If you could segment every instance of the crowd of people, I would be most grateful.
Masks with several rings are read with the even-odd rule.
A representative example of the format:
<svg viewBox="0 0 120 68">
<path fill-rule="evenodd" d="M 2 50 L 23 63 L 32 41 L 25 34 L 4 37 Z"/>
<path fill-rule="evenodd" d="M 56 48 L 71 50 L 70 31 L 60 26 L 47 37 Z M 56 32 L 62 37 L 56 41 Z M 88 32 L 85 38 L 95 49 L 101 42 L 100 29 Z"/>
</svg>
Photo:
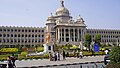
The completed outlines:
<svg viewBox="0 0 120 68">
<path fill-rule="evenodd" d="M 60 61 L 61 59 L 60 60 L 61 57 L 60 52 L 55 52 L 53 53 L 49 52 L 49 57 L 50 61 Z M 63 59 L 64 61 L 66 56 L 65 55 L 65 51 L 63 51 L 62 57 L 63 55 Z"/>
<path fill-rule="evenodd" d="M 66 61 L 66 54 L 64 50 L 63 49 L 63 53 L 62 51 L 60 56 L 60 52 L 52 52 L 54 53 L 49 52 L 49 57 L 50 61 L 60 61 L 61 60 L 60 57 L 62 57 L 64 61 L 65 59 Z M 81 51 L 76 51 L 75 49 L 74 53 L 73 51 L 74 57 L 81 58 L 83 58 L 83 52 Z"/>
<path fill-rule="evenodd" d="M 8 68 L 16 68 L 15 61 L 15 57 L 13 53 L 12 56 L 8 56 L 7 62 L 8 64 Z"/>
</svg>

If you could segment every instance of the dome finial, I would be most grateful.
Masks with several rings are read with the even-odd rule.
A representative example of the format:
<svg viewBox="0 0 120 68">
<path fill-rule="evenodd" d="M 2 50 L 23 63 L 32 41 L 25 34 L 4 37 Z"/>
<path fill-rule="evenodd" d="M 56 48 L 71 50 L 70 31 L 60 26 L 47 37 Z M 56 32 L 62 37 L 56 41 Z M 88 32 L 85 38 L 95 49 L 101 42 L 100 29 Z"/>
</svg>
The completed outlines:
<svg viewBox="0 0 120 68">
<path fill-rule="evenodd" d="M 53 16 L 51 11 L 50 15 L 51 13 L 51 16 Z"/>
<path fill-rule="evenodd" d="M 60 0 L 62 8 L 63 6 L 64 8 L 64 1 L 62 0 Z"/>
</svg>

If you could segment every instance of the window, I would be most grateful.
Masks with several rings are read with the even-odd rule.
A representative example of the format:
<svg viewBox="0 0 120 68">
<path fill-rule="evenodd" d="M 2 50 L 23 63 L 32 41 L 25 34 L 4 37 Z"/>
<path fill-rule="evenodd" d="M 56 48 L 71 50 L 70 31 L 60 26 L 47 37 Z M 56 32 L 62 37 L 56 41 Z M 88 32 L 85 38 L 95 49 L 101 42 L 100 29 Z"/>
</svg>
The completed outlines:
<svg viewBox="0 0 120 68">
<path fill-rule="evenodd" d="M 42 42 L 44 42 L 44 39 L 42 39 Z"/>
<path fill-rule="evenodd" d="M 27 38 L 25 41 L 26 44 L 27 40 Z"/>
<path fill-rule="evenodd" d="M 44 32 L 44 30 L 41 31 Z"/>
<path fill-rule="evenodd" d="M 40 37 L 40 35 L 37 36 Z"/>
<path fill-rule="evenodd" d="M 24 31 L 27 32 L 27 30 Z"/>
<path fill-rule="evenodd" d="M 31 37 L 31 35 L 28 36 Z"/>
<path fill-rule="evenodd" d="M 3 37 L 6 37 L 6 34 L 3 34 Z"/>
<path fill-rule="evenodd" d="M 13 37 L 13 34 L 11 34 L 11 37 Z"/>
<path fill-rule="evenodd" d="M 8 32 L 11 30 L 7 29 Z"/>
<path fill-rule="evenodd" d="M 44 35 L 41 36 L 44 37 Z"/>
<path fill-rule="evenodd" d="M 13 39 L 11 39 L 11 43 L 13 43 Z"/>
<path fill-rule="evenodd" d="M 40 38 L 39 41 L 37 42 L 40 42 Z"/>
<path fill-rule="evenodd" d="M 0 37 L 2 37 L 2 34 L 0 34 Z"/>
<path fill-rule="evenodd" d="M 18 39 L 18 42 L 20 42 L 20 39 Z"/>
<path fill-rule="evenodd" d="M 6 29 L 3 30 L 6 32 Z"/>
<path fill-rule="evenodd" d="M 33 37 L 34 37 L 33 33 L 32 36 Z"/>
<path fill-rule="evenodd" d="M 37 37 L 37 35 L 34 36 Z"/>
<path fill-rule="evenodd" d="M 53 31 L 52 34 L 53 35 L 54 35 Z"/>
<path fill-rule="evenodd" d="M 37 39 L 34 41 L 37 42 Z"/>
<path fill-rule="evenodd" d="M 31 30 L 28 31 L 31 32 Z"/>
<path fill-rule="evenodd" d="M 16 33 L 14 36 L 17 37 Z"/>
<path fill-rule="evenodd" d="M 24 40 L 21 41 L 24 42 Z"/>
<path fill-rule="evenodd" d="M 34 39 L 32 39 L 32 42 L 34 42 Z"/>
<path fill-rule="evenodd" d="M 41 30 L 38 31 L 41 32 Z"/>
<path fill-rule="evenodd" d="M 31 42 L 30 38 L 28 42 L 30 43 Z"/>
<path fill-rule="evenodd" d="M 20 32 L 20 29 L 17 31 Z"/>
<path fill-rule="evenodd" d="M 13 29 L 11 29 L 11 32 L 13 32 Z"/>
<path fill-rule="evenodd" d="M 34 31 L 37 32 L 37 30 Z"/>
<path fill-rule="evenodd" d="M 1 29 L 0 29 L 1 32 L 3 30 Z"/>
<path fill-rule="evenodd" d="M 15 29 L 15 32 L 17 32 L 17 29 Z"/>
<path fill-rule="evenodd" d="M 20 37 L 20 34 L 18 34 L 18 37 Z"/>
<path fill-rule="evenodd" d="M 34 30 L 31 31 L 34 32 Z"/>
<path fill-rule="evenodd" d="M 25 34 L 25 37 L 27 37 L 27 34 Z"/>
<path fill-rule="evenodd" d="M 16 38 L 14 41 L 15 42 L 17 42 Z"/>
<path fill-rule="evenodd" d="M 24 37 L 23 33 L 22 36 L 23 37 Z"/>
<path fill-rule="evenodd" d="M 7 34 L 7 37 L 9 37 L 9 34 Z"/>
<path fill-rule="evenodd" d="M 24 30 L 21 31 L 24 32 Z"/>
</svg>

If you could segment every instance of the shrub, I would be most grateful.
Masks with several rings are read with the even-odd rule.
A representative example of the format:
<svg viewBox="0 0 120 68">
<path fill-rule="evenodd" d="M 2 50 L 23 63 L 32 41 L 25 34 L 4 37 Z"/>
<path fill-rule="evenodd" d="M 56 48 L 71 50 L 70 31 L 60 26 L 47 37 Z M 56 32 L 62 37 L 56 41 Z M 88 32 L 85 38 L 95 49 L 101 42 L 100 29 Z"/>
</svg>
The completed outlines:
<svg viewBox="0 0 120 68">
<path fill-rule="evenodd" d="M 0 48 L 0 52 L 18 52 L 18 49 L 16 48 L 2 48 L 1 50 Z"/>
<path fill-rule="evenodd" d="M 37 51 L 41 52 L 45 49 L 43 47 L 39 47 L 38 46 Z"/>
<path fill-rule="evenodd" d="M 110 58 L 110 63 L 115 64 L 120 64 L 120 47 L 113 47 L 111 51 L 110 50 L 110 55 L 109 60 Z"/>
<path fill-rule="evenodd" d="M 94 55 L 105 55 L 105 52 L 101 51 L 97 52 L 95 52 Z"/>
<path fill-rule="evenodd" d="M 27 55 L 27 52 L 21 52 L 21 55 Z"/>
<path fill-rule="evenodd" d="M 120 68 L 120 64 L 109 64 L 104 68 Z"/>
<path fill-rule="evenodd" d="M 47 53 L 43 55 L 43 58 L 49 58 L 49 54 Z"/>
</svg>

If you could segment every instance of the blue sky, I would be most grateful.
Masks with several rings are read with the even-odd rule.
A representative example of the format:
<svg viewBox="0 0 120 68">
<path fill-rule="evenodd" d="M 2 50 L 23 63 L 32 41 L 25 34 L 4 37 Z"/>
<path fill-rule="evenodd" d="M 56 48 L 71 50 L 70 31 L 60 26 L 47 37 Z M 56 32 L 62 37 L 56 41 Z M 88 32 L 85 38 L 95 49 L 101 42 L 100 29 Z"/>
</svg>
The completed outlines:
<svg viewBox="0 0 120 68">
<path fill-rule="evenodd" d="M 44 27 L 45 25 L 46 20 L 48 16 L 49 16 L 52 11 L 53 15 L 55 15 L 55 13 L 56 9 L 60 7 L 60 0 L 0 0 L 0 26 L 19 26 L 40 27 Z M 86 26 L 87 24 L 87 28 L 91 28 L 106 29 L 120 29 L 120 0 L 63 0 L 65 1 L 64 3 L 66 8 L 70 10 L 71 16 L 73 16 L 73 19 L 76 20 L 77 16 L 80 14 L 83 18 L 85 21 Z"/>
</svg>

